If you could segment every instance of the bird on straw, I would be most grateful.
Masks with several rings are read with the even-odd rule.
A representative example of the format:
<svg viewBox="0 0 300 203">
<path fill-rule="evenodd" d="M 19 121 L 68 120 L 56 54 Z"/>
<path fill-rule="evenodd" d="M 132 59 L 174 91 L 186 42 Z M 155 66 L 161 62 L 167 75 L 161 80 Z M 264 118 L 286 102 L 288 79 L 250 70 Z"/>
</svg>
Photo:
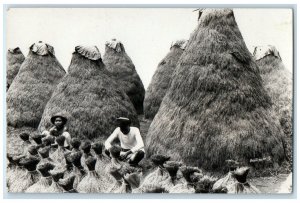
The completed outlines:
<svg viewBox="0 0 300 203">
<path fill-rule="evenodd" d="M 58 184 L 64 189 L 64 193 L 78 193 L 76 189 L 74 189 L 74 187 L 75 175 L 72 175 L 66 178 L 62 179 L 61 178 L 58 182 Z"/>
<path fill-rule="evenodd" d="M 48 190 L 52 183 L 52 178 L 50 173 L 49 172 L 49 171 L 54 169 L 55 167 L 56 166 L 50 163 L 44 163 L 39 165 L 38 165 L 37 169 L 41 175 L 41 178 L 34 184 L 24 191 L 27 193 L 43 193 Z"/>
<path fill-rule="evenodd" d="M 36 183 L 40 179 L 40 175 L 38 171 L 36 169 L 40 159 L 37 158 L 33 156 L 30 156 L 32 157 L 22 159 L 20 162 L 21 165 L 27 170 L 24 176 L 18 177 L 16 177 L 16 178 L 11 185 L 10 190 L 10 192 L 14 192 L 18 193 L 19 192 L 23 192 L 32 185 Z"/>
<path fill-rule="evenodd" d="M 102 180 L 100 175 L 95 171 L 95 167 L 96 165 L 97 159 L 93 157 L 88 157 L 85 161 L 85 162 L 86 167 L 87 165 L 88 171 L 87 175 L 83 177 L 81 181 L 78 183 L 77 190 L 80 193 L 101 193 L 106 192 L 107 188 L 104 188 L 105 185 L 104 180 Z"/>
</svg>

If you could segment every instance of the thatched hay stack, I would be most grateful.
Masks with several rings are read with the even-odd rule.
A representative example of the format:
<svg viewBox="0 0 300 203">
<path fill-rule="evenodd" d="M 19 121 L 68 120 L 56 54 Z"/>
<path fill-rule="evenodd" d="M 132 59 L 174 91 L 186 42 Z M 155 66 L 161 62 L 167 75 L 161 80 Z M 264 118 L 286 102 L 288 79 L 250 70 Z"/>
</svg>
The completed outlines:
<svg viewBox="0 0 300 203">
<path fill-rule="evenodd" d="M 280 119 L 280 123 L 286 136 L 289 138 L 292 136 L 292 107 L 293 87 L 292 74 L 287 70 L 282 62 L 280 55 L 277 49 L 273 46 L 269 45 L 270 46 L 259 46 L 255 47 L 253 55 L 254 55 L 256 62 L 259 67 L 260 72 L 262 79 L 264 87 L 267 91 L 272 100 L 273 104 L 273 109 Z"/>
<path fill-rule="evenodd" d="M 68 74 L 63 78 L 61 82 L 57 87 L 48 103 L 47 103 L 39 128 L 42 132 L 45 128 L 48 129 L 51 125 L 50 120 L 51 116 L 59 112 L 66 115 L 68 119 L 68 132 L 74 137 L 85 139 L 87 138 L 92 140 L 95 138 L 105 139 L 112 133 L 116 126 L 116 119 L 120 116 L 125 116 L 131 119 L 134 126 L 139 126 L 138 118 L 134 108 L 128 97 L 111 78 L 102 61 L 100 53 L 97 47 L 93 47 L 77 46 L 74 53 L 68 70 Z"/>
<path fill-rule="evenodd" d="M 189 165 L 196 165 L 208 170 L 220 170 L 225 160 L 232 159 L 248 163 L 250 158 L 271 156 L 273 163 L 282 163 L 284 152 L 282 141 L 282 132 L 277 118 L 272 115 L 270 98 L 263 87 L 257 66 L 253 60 L 244 42 L 231 9 L 205 9 L 202 13 L 197 30 L 192 34 L 187 46 L 176 68 L 171 86 L 162 102 L 159 110 L 150 126 L 146 139 L 146 149 L 148 156 L 157 153 L 164 153 L 170 155 L 173 159 L 185 162 Z"/>
<path fill-rule="evenodd" d="M 116 81 L 129 97 L 135 108 L 138 114 L 143 114 L 143 104 L 145 95 L 145 91 L 144 86 L 139 76 L 136 71 L 135 67 L 131 59 L 127 54 L 123 45 L 119 40 L 114 39 L 105 43 L 105 53 L 103 57 L 103 61 L 107 68 L 112 74 Z"/>
<path fill-rule="evenodd" d="M 6 68 L 7 66 L 6 75 L 6 81 L 7 87 L 6 91 L 8 90 L 13 80 L 17 74 L 21 66 L 21 65 L 25 59 L 25 58 L 19 47 L 17 47 L 13 49 L 8 49 L 6 59 L 7 59 L 7 63 Z"/>
<path fill-rule="evenodd" d="M 187 41 L 185 40 L 179 40 L 171 45 L 169 53 L 160 61 L 157 68 L 147 89 L 144 102 L 144 112 L 145 118 L 149 119 L 153 119 L 159 108 L 162 100 L 171 84 L 172 80 L 172 75 L 176 67 L 176 65 L 185 48 Z"/>
<path fill-rule="evenodd" d="M 10 126 L 19 128 L 25 126 L 34 128 L 38 127 L 41 118 L 46 104 L 50 98 L 56 86 L 60 81 L 61 78 L 65 75 L 65 71 L 58 61 L 55 56 L 53 46 L 40 42 L 33 44 L 30 48 L 29 53 L 24 62 L 23 62 L 17 75 L 13 81 L 7 93 L 7 124 Z"/>
</svg>

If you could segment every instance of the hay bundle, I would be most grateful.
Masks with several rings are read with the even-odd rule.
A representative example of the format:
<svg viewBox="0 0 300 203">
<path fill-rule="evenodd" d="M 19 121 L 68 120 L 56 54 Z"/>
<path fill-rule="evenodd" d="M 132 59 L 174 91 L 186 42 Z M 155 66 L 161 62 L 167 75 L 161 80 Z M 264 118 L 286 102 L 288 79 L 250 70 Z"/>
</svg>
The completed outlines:
<svg viewBox="0 0 300 203">
<path fill-rule="evenodd" d="M 280 164 L 284 158 L 284 152 L 282 142 L 282 133 L 277 118 L 272 115 L 270 98 L 262 85 L 262 81 L 255 63 L 244 42 L 231 9 L 204 9 L 197 29 L 191 36 L 186 48 L 179 61 L 170 87 L 162 102 L 159 110 L 150 126 L 146 139 L 146 150 L 148 156 L 161 152 L 169 154 L 176 160 L 182 161 L 189 165 L 200 166 L 208 170 L 219 170 L 226 159 L 235 159 L 248 163 L 250 158 L 264 156 L 271 156 L 274 163 Z"/>
<path fill-rule="evenodd" d="M 30 157 L 21 160 L 20 163 L 27 171 L 26 171 L 25 175 L 17 177 L 15 179 L 12 183 L 10 187 L 10 192 L 18 193 L 19 192 L 23 192 L 32 185 L 36 183 L 40 178 L 40 174 L 37 172 L 36 167 L 40 160 L 34 157 Z"/>
<path fill-rule="evenodd" d="M 82 167 L 83 165 L 85 169 L 88 170 L 88 166 L 87 168 L 85 161 L 86 163 L 86 161 L 89 157 L 93 157 L 92 153 L 91 152 L 91 142 L 89 141 L 85 141 L 81 147 L 82 153 L 83 151 L 83 157 L 82 155 L 81 161 Z"/>
<path fill-rule="evenodd" d="M 285 67 L 277 50 L 274 46 L 259 46 L 255 47 L 253 55 L 254 55 L 256 62 L 259 67 L 260 72 L 262 79 L 264 88 L 266 89 L 273 102 L 273 108 L 280 120 L 280 123 L 286 136 L 289 138 L 292 136 L 292 106 L 293 86 L 292 75 Z"/>
<path fill-rule="evenodd" d="M 51 170 L 50 172 L 52 179 L 52 184 L 43 192 L 52 193 L 62 193 L 64 190 L 58 183 L 60 179 L 62 179 L 64 175 L 64 172 L 62 170 L 58 169 L 53 169 L 55 170 Z"/>
<path fill-rule="evenodd" d="M 71 154 L 73 154 L 69 151 L 66 151 L 64 154 L 65 161 L 65 165 L 60 165 L 60 167 L 57 167 L 64 170 L 64 178 L 71 176 L 69 175 L 72 174 L 74 166 L 73 168 L 72 158 L 71 160 Z"/>
<path fill-rule="evenodd" d="M 128 96 L 130 99 L 138 114 L 143 114 L 143 105 L 145 94 L 145 90 L 142 82 L 139 76 L 136 71 L 135 67 L 132 61 L 125 51 L 123 44 L 115 39 L 111 39 L 113 40 L 106 42 L 105 47 L 105 53 L 103 57 L 103 61 L 106 67 L 112 74 L 115 80 Z"/>
<path fill-rule="evenodd" d="M 13 49 L 8 49 L 6 58 L 7 62 L 6 67 L 6 79 L 7 87 L 6 91 L 8 90 L 12 82 L 16 76 L 21 66 L 21 65 L 25 59 L 25 58 L 21 51 L 19 47 L 17 47 Z"/>
<path fill-rule="evenodd" d="M 37 147 L 38 148 L 43 147 L 42 140 L 43 136 L 40 134 L 33 134 L 31 137 L 33 141 L 34 139 L 35 144 Z"/>
<path fill-rule="evenodd" d="M 65 149 L 64 145 L 65 141 L 65 137 L 61 135 L 56 138 L 56 143 L 58 144 L 58 148 L 52 155 L 51 153 L 51 158 L 56 162 L 60 164 L 65 164 L 64 153 L 69 150 Z"/>
<path fill-rule="evenodd" d="M 30 139 L 29 141 L 29 137 L 30 137 L 28 133 L 24 132 L 24 133 L 19 134 L 19 138 L 22 140 L 22 144 L 21 146 L 17 146 L 17 145 L 15 146 L 22 149 L 17 149 L 13 152 L 23 151 L 21 153 L 25 155 L 28 151 L 28 149 L 31 144 Z"/>
<path fill-rule="evenodd" d="M 49 171 L 54 169 L 55 165 L 54 165 L 50 163 L 42 163 L 44 164 L 39 164 L 39 165 L 37 168 L 37 169 L 40 173 L 41 174 L 41 178 L 34 184 L 24 191 L 27 193 L 45 193 L 49 188 L 52 183 L 52 178 L 50 173 L 49 172 Z"/>
<path fill-rule="evenodd" d="M 215 183 L 217 180 L 217 178 L 207 175 L 205 175 L 201 177 L 198 182 L 194 183 L 195 193 L 210 193 L 212 192 L 212 188 Z"/>
<path fill-rule="evenodd" d="M 242 167 L 232 172 L 233 176 L 236 180 L 233 184 L 229 185 L 228 186 L 228 193 L 233 194 L 244 193 L 242 194 L 260 193 L 261 193 L 257 188 L 247 181 L 247 176 L 249 172 L 250 168 L 248 167 Z"/>
<path fill-rule="evenodd" d="M 14 162 L 13 155 L 8 153 L 7 154 L 7 158 L 8 162 L 6 170 L 6 184 L 9 190 L 10 184 L 11 186 L 12 179 L 16 170 L 17 166 L 17 164 L 15 160 Z"/>
<path fill-rule="evenodd" d="M 187 41 L 185 40 L 179 40 L 174 43 L 173 42 L 170 48 L 170 51 L 165 57 L 159 64 L 155 72 L 147 89 L 144 102 L 144 112 L 145 118 L 153 119 L 159 108 L 163 98 L 171 84 L 172 80 L 172 75 L 176 67 L 176 65 L 185 48 Z"/>
<path fill-rule="evenodd" d="M 54 165 L 55 164 L 53 159 L 49 157 L 50 149 L 51 149 L 50 146 L 45 146 L 47 147 L 40 148 L 38 151 L 39 154 L 41 158 L 41 160 L 39 164 L 39 165 L 43 164 L 50 163 Z"/>
<path fill-rule="evenodd" d="M 77 138 L 72 138 L 71 142 L 70 142 L 72 149 L 72 153 L 75 152 L 80 152 L 81 150 L 80 151 L 81 141 Z"/>
<path fill-rule="evenodd" d="M 93 157 L 88 157 L 85 161 L 85 165 L 87 166 L 88 170 L 88 174 L 84 177 L 82 179 L 79 183 L 77 187 L 77 191 L 81 193 L 101 193 L 105 192 L 107 188 L 104 188 L 105 184 L 101 177 L 95 170 L 97 159 Z"/>
<path fill-rule="evenodd" d="M 78 193 L 76 189 L 74 189 L 74 187 L 75 175 L 72 175 L 66 178 L 62 179 L 61 178 L 58 182 L 58 184 L 64 189 L 64 193 Z"/>
<path fill-rule="evenodd" d="M 107 138 L 115 128 L 115 119 L 120 116 L 126 116 L 133 120 L 133 125 L 138 126 L 139 124 L 134 108 L 126 94 L 118 88 L 117 84 L 112 80 L 102 61 L 97 47 L 88 48 L 88 47 L 76 46 L 68 71 L 68 73 L 57 87 L 47 105 L 44 112 L 39 128 L 42 131 L 49 128 L 52 124 L 50 122 L 50 117 L 57 112 L 66 112 L 68 116 L 68 129 L 70 134 L 74 137 L 85 139 L 92 139 L 100 137 L 103 139 Z M 79 53 L 80 48 L 81 49 L 87 50 L 88 53 L 98 53 L 98 58 L 92 58 L 85 53 Z"/>
<path fill-rule="evenodd" d="M 25 60 L 22 64 L 18 73 L 10 87 L 7 93 L 7 125 L 19 128 L 25 126 L 35 128 L 39 125 L 44 109 L 56 86 L 60 81 L 61 78 L 65 75 L 65 71 L 54 55 L 53 47 L 47 44 L 41 42 L 33 44 L 30 48 L 29 53 Z"/>
<path fill-rule="evenodd" d="M 151 189 L 153 187 L 150 185 L 154 185 L 157 188 L 163 188 L 167 191 L 169 191 L 170 188 L 174 186 L 172 182 L 172 179 L 168 171 L 164 168 L 163 164 L 171 158 L 163 155 L 156 154 L 158 155 L 155 155 L 151 156 L 151 160 L 156 167 L 153 172 L 149 173 L 144 179 L 140 187 L 141 192 L 142 191 L 145 191 L 149 186 L 149 184 Z"/>
<path fill-rule="evenodd" d="M 82 165 L 81 164 L 82 152 L 75 152 L 70 154 L 70 159 L 72 162 L 73 166 L 73 170 L 71 174 L 74 175 L 75 175 L 74 186 L 75 190 L 76 189 L 78 184 L 86 174 L 86 173 Z"/>
<path fill-rule="evenodd" d="M 35 158 L 39 159 L 39 156 L 38 151 L 39 147 L 35 145 L 30 145 L 28 148 L 28 152 L 26 156 L 28 158 L 32 157 Z"/>
<path fill-rule="evenodd" d="M 109 174 L 110 158 L 106 156 L 103 155 L 102 151 L 104 146 L 103 143 L 99 142 L 95 142 L 97 143 L 92 144 L 92 148 L 96 155 L 97 160 L 96 165 L 96 169 L 95 169 L 99 175 L 103 176 L 102 177 L 108 185 L 113 183 L 113 177 Z"/>
</svg>

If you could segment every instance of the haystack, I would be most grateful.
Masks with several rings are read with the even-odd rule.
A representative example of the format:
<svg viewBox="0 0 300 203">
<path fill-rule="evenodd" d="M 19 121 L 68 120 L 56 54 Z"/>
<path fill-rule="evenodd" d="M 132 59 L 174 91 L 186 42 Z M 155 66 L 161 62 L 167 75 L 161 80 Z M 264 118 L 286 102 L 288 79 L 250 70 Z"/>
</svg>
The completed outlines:
<svg viewBox="0 0 300 203">
<path fill-rule="evenodd" d="M 170 86 L 172 81 L 172 75 L 176 67 L 176 65 L 185 48 L 187 41 L 185 40 L 179 40 L 171 45 L 169 53 L 165 57 L 165 58 L 160 61 L 157 68 L 147 89 L 144 102 L 144 112 L 145 118 L 149 119 L 153 119 L 159 108 L 163 98 Z"/>
<path fill-rule="evenodd" d="M 65 71 L 58 61 L 55 56 L 53 46 L 40 42 L 33 44 L 30 48 L 29 53 L 25 60 L 22 64 L 18 73 L 11 85 L 7 93 L 7 124 L 10 126 L 19 128 L 25 126 L 34 128 L 38 127 L 41 118 L 45 107 L 53 92 L 56 86 L 60 81 L 61 78 L 65 75 Z"/>
<path fill-rule="evenodd" d="M 144 86 L 139 76 L 136 71 L 135 67 L 131 59 L 127 54 L 123 45 L 121 42 L 116 40 L 115 38 L 110 41 L 106 42 L 105 47 L 105 53 L 103 57 L 103 61 L 107 68 L 112 74 L 115 80 L 126 93 L 128 95 L 138 114 L 143 114 L 143 104 L 145 95 L 145 91 Z"/>
<path fill-rule="evenodd" d="M 271 100 L 264 88 L 256 65 L 244 42 L 231 9 L 204 9 L 197 29 L 192 35 L 173 75 L 173 81 L 167 93 L 162 102 L 159 110 L 150 126 L 146 139 L 146 147 L 147 155 L 150 156 L 155 153 L 164 153 L 169 155 L 175 160 L 184 161 L 187 165 L 203 167 L 208 170 L 219 170 L 226 159 L 232 159 L 248 163 L 250 158 L 271 156 L 274 163 L 282 163 L 284 156 L 284 150 L 282 142 L 282 132 L 277 118 L 271 112 Z"/>
<path fill-rule="evenodd" d="M 7 61 L 6 68 L 7 66 L 6 73 L 6 81 L 7 87 L 6 91 L 8 90 L 12 82 L 16 76 L 20 69 L 21 65 L 25 59 L 25 58 L 19 47 L 15 47 L 17 48 L 7 50 L 7 55 L 6 57 Z"/>
<path fill-rule="evenodd" d="M 97 47 L 92 47 L 76 46 L 69 68 L 68 73 L 57 87 L 48 103 L 47 103 L 39 128 L 40 131 L 47 129 L 51 126 L 50 119 L 52 115 L 61 112 L 66 114 L 68 118 L 68 132 L 74 137 L 85 139 L 87 138 L 92 140 L 95 138 L 100 138 L 105 139 L 112 133 L 116 126 L 116 118 L 120 116 L 125 116 L 133 120 L 133 125 L 139 126 L 138 118 L 133 106 L 128 97 L 123 91 L 119 89 L 116 83 L 111 79 L 110 74 L 106 69 L 101 59 L 100 53 Z"/>
<path fill-rule="evenodd" d="M 259 68 L 263 83 L 264 88 L 266 89 L 273 102 L 273 109 L 280 119 L 280 123 L 286 136 L 289 138 L 292 136 L 292 109 L 293 87 L 292 74 L 286 69 L 282 61 L 279 53 L 277 49 L 273 46 L 269 45 L 270 46 L 259 46 L 255 47 L 253 55 Z"/>
</svg>

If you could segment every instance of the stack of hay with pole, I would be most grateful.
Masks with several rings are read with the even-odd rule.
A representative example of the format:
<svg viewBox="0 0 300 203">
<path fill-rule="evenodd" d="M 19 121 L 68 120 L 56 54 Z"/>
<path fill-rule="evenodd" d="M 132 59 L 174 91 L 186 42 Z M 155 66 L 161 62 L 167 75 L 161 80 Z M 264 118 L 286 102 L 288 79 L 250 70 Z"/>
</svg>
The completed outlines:
<svg viewBox="0 0 300 203">
<path fill-rule="evenodd" d="M 185 40 L 179 40 L 171 45 L 169 53 L 161 60 L 153 76 L 150 84 L 146 92 L 144 103 L 144 112 L 145 118 L 149 119 L 153 119 L 159 108 L 162 100 L 171 84 L 172 80 L 172 75 L 176 67 L 176 65 L 185 48 L 187 41 Z"/>
<path fill-rule="evenodd" d="M 139 127 L 139 121 L 135 110 L 127 95 L 122 91 L 111 77 L 110 73 L 106 70 L 101 58 L 100 52 L 96 46 L 91 47 L 85 46 L 76 46 L 67 74 L 58 85 L 51 98 L 47 104 L 40 123 L 39 128 L 40 131 L 47 129 L 51 126 L 50 118 L 55 114 L 59 113 L 66 115 L 68 122 L 67 121 L 68 131 L 72 137 L 94 140 L 98 138 L 103 141 L 105 139 L 112 133 L 116 126 L 116 117 L 125 116 L 131 119 L 134 127 L 135 126 Z"/>
<path fill-rule="evenodd" d="M 137 114 L 143 114 L 143 104 L 145 95 L 145 91 L 144 86 L 139 76 L 136 71 L 135 67 L 131 59 L 127 54 L 123 45 L 121 42 L 116 40 L 115 38 L 110 41 L 106 42 L 105 47 L 105 53 L 103 57 L 103 61 L 106 67 L 112 74 L 115 80 L 119 85 L 123 89 L 130 99 L 136 110 Z"/>
<path fill-rule="evenodd" d="M 7 60 L 6 81 L 7 87 L 6 91 L 8 90 L 12 82 L 16 76 L 21 66 L 21 65 L 25 59 L 25 58 L 19 47 L 17 47 L 13 49 L 8 49 L 7 56 Z"/>
<path fill-rule="evenodd" d="M 33 44 L 30 48 L 28 55 L 22 64 L 18 73 L 7 92 L 7 119 L 8 131 L 7 133 L 8 137 L 13 137 L 15 133 L 29 132 L 33 132 L 39 125 L 44 109 L 56 86 L 65 74 L 65 71 L 54 55 L 54 48 L 48 44 L 41 42 Z"/>
<path fill-rule="evenodd" d="M 292 141 L 292 136 L 293 132 L 292 127 L 292 109 L 293 87 L 292 74 L 286 69 L 282 61 L 279 53 L 275 46 L 268 45 L 266 46 L 259 46 L 255 47 L 253 54 L 260 71 L 260 74 L 262 78 L 264 88 L 266 89 L 273 102 L 273 108 L 279 119 L 282 128 L 286 136 L 285 140 L 288 145 L 289 152 L 288 158 L 291 159 Z"/>
<path fill-rule="evenodd" d="M 179 61 L 173 76 L 172 84 L 162 102 L 160 108 L 153 121 L 146 137 L 146 149 L 148 156 L 157 153 L 164 153 L 169 155 L 173 158 L 184 162 L 189 165 L 196 165 L 210 171 L 220 170 L 225 160 L 230 159 L 236 160 L 247 164 L 251 158 L 270 156 L 275 167 L 284 160 L 284 151 L 282 141 L 282 132 L 278 121 L 271 111 L 271 100 L 263 86 L 258 68 L 244 42 L 233 13 L 232 9 L 203 9 L 197 29 L 191 36 L 186 48 Z"/>
</svg>

